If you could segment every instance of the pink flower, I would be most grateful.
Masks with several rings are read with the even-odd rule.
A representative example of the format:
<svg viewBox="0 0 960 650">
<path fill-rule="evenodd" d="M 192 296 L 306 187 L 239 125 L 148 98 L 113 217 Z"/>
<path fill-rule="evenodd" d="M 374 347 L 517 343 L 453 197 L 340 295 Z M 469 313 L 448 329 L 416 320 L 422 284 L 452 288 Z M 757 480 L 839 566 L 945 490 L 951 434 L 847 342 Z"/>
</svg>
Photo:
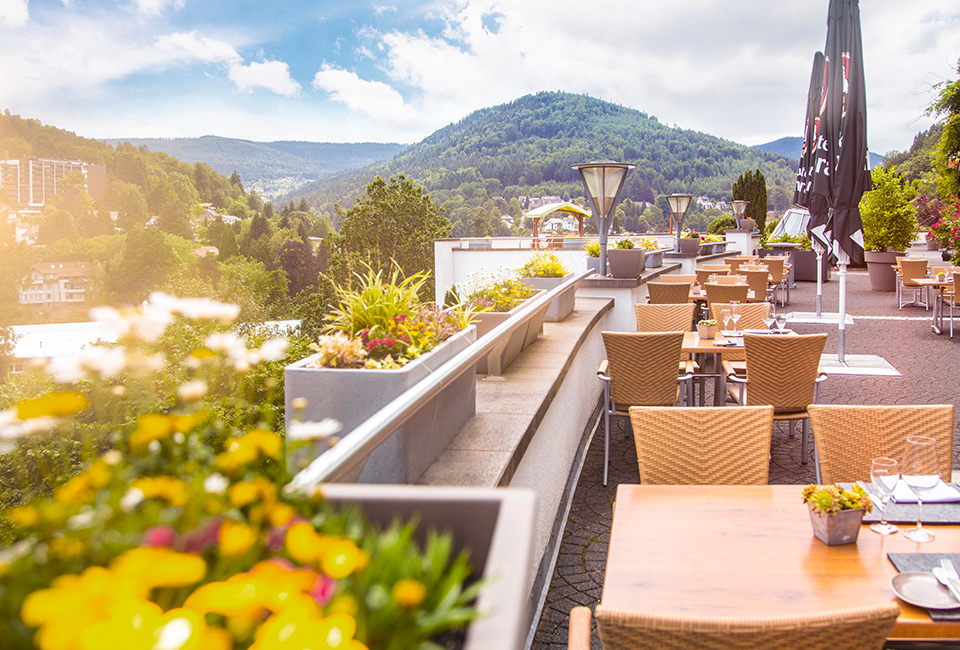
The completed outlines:
<svg viewBox="0 0 960 650">
<path fill-rule="evenodd" d="M 396 346 L 396 339 L 392 338 L 393 337 L 384 338 L 381 342 L 385 347 L 392 348 Z"/>
<path fill-rule="evenodd" d="M 314 584 L 309 593 L 320 606 L 324 606 L 329 603 L 335 593 L 336 581 L 324 574 L 320 574 Z"/>
<path fill-rule="evenodd" d="M 160 525 L 149 528 L 145 532 L 141 543 L 143 546 L 162 547 L 173 547 L 178 538 L 178 534 L 175 529 L 168 525 Z"/>
<path fill-rule="evenodd" d="M 220 517 L 212 517 L 202 524 L 199 528 L 186 532 L 182 537 L 183 547 L 186 552 L 202 552 L 211 547 L 216 546 L 219 537 L 221 522 Z"/>
<path fill-rule="evenodd" d="M 370 339 L 366 346 L 367 351 L 372 351 L 380 345 L 381 341 L 378 339 Z"/>
</svg>

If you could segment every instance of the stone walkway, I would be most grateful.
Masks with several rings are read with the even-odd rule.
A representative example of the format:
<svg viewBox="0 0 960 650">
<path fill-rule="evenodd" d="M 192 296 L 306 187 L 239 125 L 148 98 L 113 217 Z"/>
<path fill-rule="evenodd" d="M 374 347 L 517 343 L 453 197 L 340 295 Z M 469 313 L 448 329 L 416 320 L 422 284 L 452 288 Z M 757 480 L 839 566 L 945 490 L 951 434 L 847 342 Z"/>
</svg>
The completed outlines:
<svg viewBox="0 0 960 650">
<path fill-rule="evenodd" d="M 840 404 L 958 404 L 957 362 L 960 358 L 960 332 L 952 341 L 947 334 L 936 336 L 929 327 L 931 313 L 920 307 L 906 307 L 898 311 L 895 294 L 871 292 L 865 270 L 853 270 L 847 275 L 847 311 L 858 321 L 846 331 L 846 354 L 878 354 L 892 364 L 903 377 L 832 376 L 821 385 L 820 402 Z M 619 483 L 639 483 L 635 446 L 626 418 L 615 418 L 616 426 L 612 426 L 609 486 L 602 486 L 603 444 L 602 423 L 589 449 L 571 507 L 549 593 L 540 618 L 532 647 L 536 650 L 562 650 L 566 648 L 568 612 L 576 605 L 596 606 L 601 596 L 615 489 Z M 788 437 L 786 424 L 774 428 L 769 482 L 776 484 L 806 484 L 816 481 L 813 462 L 800 463 L 800 434 Z M 797 283 L 786 311 L 815 311 L 816 283 Z M 829 332 L 825 353 L 837 353 L 836 326 L 808 324 L 790 326 L 800 333 Z M 823 311 L 837 311 L 839 280 L 835 272 L 830 282 L 824 284 Z M 960 450 L 959 430 L 955 424 L 953 469 L 960 468 L 957 455 Z M 915 250 L 910 253 L 926 255 L 939 266 L 939 255 Z M 594 626 L 590 648 L 602 648 Z"/>
</svg>

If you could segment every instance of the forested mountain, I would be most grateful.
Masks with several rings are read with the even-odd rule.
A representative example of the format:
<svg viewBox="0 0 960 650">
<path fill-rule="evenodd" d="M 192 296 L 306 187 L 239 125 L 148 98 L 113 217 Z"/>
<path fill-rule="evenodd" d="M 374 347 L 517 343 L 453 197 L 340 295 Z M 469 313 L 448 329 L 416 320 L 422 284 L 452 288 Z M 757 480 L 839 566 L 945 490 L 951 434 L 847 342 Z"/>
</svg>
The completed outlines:
<svg viewBox="0 0 960 650">
<path fill-rule="evenodd" d="M 577 174 L 570 165 L 605 158 L 638 165 L 628 176 L 622 196 L 632 202 L 650 201 L 677 191 L 729 200 L 732 182 L 746 170 L 760 169 L 771 188 L 782 187 L 781 195 L 792 192 L 796 168 L 781 157 L 695 131 L 669 127 L 645 113 L 582 95 L 544 91 L 503 105 L 476 111 L 458 122 L 441 129 L 390 160 L 312 184 L 285 197 L 284 201 L 305 197 L 311 205 L 331 214 L 334 203 L 349 208 L 371 177 L 403 174 L 421 184 L 453 222 L 453 235 L 492 235 L 501 214 L 518 212 L 519 205 L 511 201 L 521 196 L 557 195 L 567 199 L 584 193 Z"/>
<path fill-rule="evenodd" d="M 159 151 L 189 163 L 205 162 L 218 172 L 227 176 L 236 171 L 248 189 L 255 189 L 266 198 L 272 199 L 296 189 L 312 181 L 328 178 L 342 172 L 392 158 L 408 146 L 392 143 L 322 143 L 298 141 L 259 142 L 213 136 L 194 138 L 125 138 L 105 139 L 106 143 L 115 146 L 126 141 L 136 147 L 145 146 L 152 151 Z"/>
<path fill-rule="evenodd" d="M 793 161 L 798 161 L 801 153 L 803 141 L 803 137 L 785 137 L 766 143 L 754 145 L 754 148 L 764 152 L 777 154 Z M 869 151 L 869 166 L 871 169 L 882 161 L 883 156 Z"/>
</svg>

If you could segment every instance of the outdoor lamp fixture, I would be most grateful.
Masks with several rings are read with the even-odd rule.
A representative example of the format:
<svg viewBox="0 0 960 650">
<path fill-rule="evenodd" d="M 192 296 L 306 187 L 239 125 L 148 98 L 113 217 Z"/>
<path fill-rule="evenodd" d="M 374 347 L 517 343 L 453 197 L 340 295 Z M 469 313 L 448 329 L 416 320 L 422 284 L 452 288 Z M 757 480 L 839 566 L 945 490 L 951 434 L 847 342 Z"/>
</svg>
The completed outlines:
<svg viewBox="0 0 960 650">
<path fill-rule="evenodd" d="M 588 163 L 571 166 L 580 173 L 586 195 L 590 201 L 593 215 L 598 228 L 600 245 L 600 258 L 599 262 L 602 276 L 606 274 L 606 250 L 607 238 L 612 222 L 615 207 L 619 199 L 627 172 L 636 165 L 609 161 L 596 161 Z"/>
<path fill-rule="evenodd" d="M 733 200 L 732 202 L 734 215 L 737 229 L 741 229 L 741 219 L 745 212 L 747 205 L 749 202 L 745 200 Z"/>
<path fill-rule="evenodd" d="M 686 194 L 673 194 L 666 197 L 673 214 L 671 218 L 671 232 L 672 234 L 673 221 L 676 220 L 676 238 L 675 251 L 680 252 L 679 240 L 682 230 L 682 221 L 692 199 L 692 195 Z"/>
</svg>

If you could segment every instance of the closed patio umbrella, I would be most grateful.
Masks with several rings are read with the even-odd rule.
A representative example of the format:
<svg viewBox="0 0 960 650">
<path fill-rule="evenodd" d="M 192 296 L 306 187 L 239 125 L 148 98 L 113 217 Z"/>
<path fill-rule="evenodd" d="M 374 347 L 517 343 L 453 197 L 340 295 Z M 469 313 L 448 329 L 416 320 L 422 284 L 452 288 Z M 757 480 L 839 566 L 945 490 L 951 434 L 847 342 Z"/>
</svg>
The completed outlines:
<svg viewBox="0 0 960 650">
<path fill-rule="evenodd" d="M 858 0 L 830 0 L 826 44 L 824 50 L 824 80 L 819 118 L 819 133 L 814 152 L 812 196 L 823 196 L 829 208 L 825 233 L 839 262 L 839 308 L 838 361 L 844 362 L 846 267 L 857 249 L 863 250 L 862 225 L 858 205 L 863 193 L 871 189 L 866 136 L 866 99 L 862 55 L 862 46 Z"/>
</svg>

